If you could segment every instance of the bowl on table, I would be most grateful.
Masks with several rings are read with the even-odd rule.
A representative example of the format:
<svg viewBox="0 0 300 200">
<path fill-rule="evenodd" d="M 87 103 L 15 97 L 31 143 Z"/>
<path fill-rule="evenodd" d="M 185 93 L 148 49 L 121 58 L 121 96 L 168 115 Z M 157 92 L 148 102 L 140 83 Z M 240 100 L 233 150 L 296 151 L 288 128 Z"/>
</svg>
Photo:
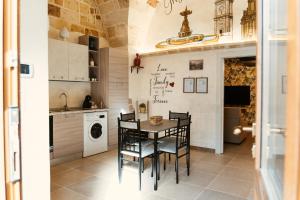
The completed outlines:
<svg viewBox="0 0 300 200">
<path fill-rule="evenodd" d="M 156 126 L 162 124 L 163 121 L 163 117 L 161 116 L 151 116 L 150 119 L 150 124 Z"/>
</svg>

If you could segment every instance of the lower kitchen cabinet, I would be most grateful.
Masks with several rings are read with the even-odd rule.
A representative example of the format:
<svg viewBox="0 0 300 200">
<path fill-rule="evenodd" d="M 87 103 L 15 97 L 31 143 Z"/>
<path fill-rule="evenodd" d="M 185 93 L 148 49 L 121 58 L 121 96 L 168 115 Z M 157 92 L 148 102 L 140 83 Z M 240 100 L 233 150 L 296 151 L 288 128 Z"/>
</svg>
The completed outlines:
<svg viewBox="0 0 300 200">
<path fill-rule="evenodd" d="M 82 113 L 78 113 L 80 114 L 64 114 L 54 115 L 53 118 L 53 154 L 54 158 L 59 158 L 70 155 L 78 153 L 83 152 L 83 117 Z"/>
</svg>

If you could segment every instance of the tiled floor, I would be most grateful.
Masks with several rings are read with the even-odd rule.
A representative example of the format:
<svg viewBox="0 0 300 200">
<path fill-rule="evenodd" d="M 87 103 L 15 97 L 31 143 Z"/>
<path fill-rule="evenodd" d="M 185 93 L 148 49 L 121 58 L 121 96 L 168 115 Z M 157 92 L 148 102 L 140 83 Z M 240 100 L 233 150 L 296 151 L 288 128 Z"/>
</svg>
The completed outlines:
<svg viewBox="0 0 300 200">
<path fill-rule="evenodd" d="M 174 159 L 167 166 L 166 172 L 161 169 L 161 179 L 159 182 L 158 191 L 153 191 L 153 180 L 150 176 L 151 168 L 150 162 L 146 160 L 146 169 L 142 177 L 142 192 L 138 191 L 138 173 L 136 164 L 127 164 L 123 171 L 123 179 L 122 184 L 118 185 L 117 168 L 117 152 L 116 150 L 90 157 L 55 166 L 51 168 L 51 200 L 112 200 L 116 199 L 145 200 L 210 200 L 248 200 L 252 199 L 254 179 L 254 161 L 251 157 L 250 150 L 252 141 L 249 137 L 242 145 L 225 144 L 225 154 L 219 156 L 211 153 L 195 150 L 191 150 L 191 172 L 190 176 L 186 176 L 185 160 L 183 157 L 180 162 L 180 168 L 179 185 L 175 182 Z"/>
</svg>

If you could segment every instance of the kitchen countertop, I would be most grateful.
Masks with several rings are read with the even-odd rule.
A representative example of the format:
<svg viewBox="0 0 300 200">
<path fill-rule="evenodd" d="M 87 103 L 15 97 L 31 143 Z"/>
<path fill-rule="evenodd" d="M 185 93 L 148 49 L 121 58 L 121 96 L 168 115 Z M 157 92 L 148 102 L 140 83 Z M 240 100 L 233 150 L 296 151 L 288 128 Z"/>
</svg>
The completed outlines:
<svg viewBox="0 0 300 200">
<path fill-rule="evenodd" d="M 61 111 L 64 109 L 50 109 L 49 114 L 49 116 L 51 116 L 63 114 L 70 114 L 83 113 L 100 112 L 106 112 L 110 110 L 107 108 L 99 109 L 101 108 L 90 109 L 74 108 L 70 108 L 70 110 L 66 111 Z"/>
</svg>

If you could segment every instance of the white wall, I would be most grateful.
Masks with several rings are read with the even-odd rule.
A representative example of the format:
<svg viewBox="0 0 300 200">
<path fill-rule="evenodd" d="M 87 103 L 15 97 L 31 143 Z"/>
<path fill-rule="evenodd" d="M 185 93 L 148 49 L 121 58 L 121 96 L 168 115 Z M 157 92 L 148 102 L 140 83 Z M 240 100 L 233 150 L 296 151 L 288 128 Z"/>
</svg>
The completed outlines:
<svg viewBox="0 0 300 200">
<path fill-rule="evenodd" d="M 21 79 L 21 125 L 22 169 L 22 179 L 23 200 L 50 200 L 50 173 L 48 119 L 49 114 L 48 91 L 48 11 L 47 13 L 48 4 L 47 0 L 21 0 L 21 63 L 26 63 L 34 65 L 34 77 L 30 79 Z"/>
<path fill-rule="evenodd" d="M 222 153 L 221 147 L 219 146 L 223 139 L 223 120 L 222 116 L 223 110 L 224 58 L 229 57 L 234 57 L 255 55 L 255 47 L 248 47 L 246 48 L 240 48 L 232 49 L 182 53 L 166 55 L 143 57 L 142 62 L 145 68 L 139 72 L 139 74 L 134 73 L 130 74 L 129 78 L 130 86 L 129 91 L 130 97 L 134 100 L 145 99 L 150 101 L 150 115 L 162 115 L 166 118 L 168 118 L 168 111 L 170 110 L 178 112 L 188 112 L 192 115 L 191 136 L 191 145 L 201 147 L 216 149 L 218 153 Z M 175 86 L 172 92 L 161 98 L 169 102 L 165 104 L 153 104 L 153 92 L 150 97 L 150 80 L 155 72 L 160 63 L 162 68 L 167 68 L 167 73 L 175 73 L 175 78 L 171 79 L 175 81 Z M 208 94 L 191 94 L 183 93 L 183 77 L 208 77 Z M 204 60 L 204 69 L 199 71 L 189 71 L 189 60 L 193 60 L 202 59 Z"/>
<path fill-rule="evenodd" d="M 86 95 L 91 95 L 91 85 L 90 83 L 80 82 L 66 82 L 54 81 L 50 81 L 49 84 L 49 107 L 52 108 L 62 108 L 65 104 L 65 97 L 60 98 L 60 94 L 63 92 L 67 93 L 68 99 L 68 107 L 81 107 L 83 102 Z"/>
</svg>

